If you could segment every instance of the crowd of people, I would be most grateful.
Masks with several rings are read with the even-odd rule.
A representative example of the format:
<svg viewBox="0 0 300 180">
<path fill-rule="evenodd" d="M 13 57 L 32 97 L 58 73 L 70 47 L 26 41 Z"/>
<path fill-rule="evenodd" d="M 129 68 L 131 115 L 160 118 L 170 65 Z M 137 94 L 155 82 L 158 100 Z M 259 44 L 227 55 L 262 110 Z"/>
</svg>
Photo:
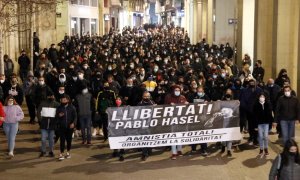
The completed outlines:
<svg viewBox="0 0 300 180">
<path fill-rule="evenodd" d="M 17 124 L 24 116 L 19 107 L 23 104 L 24 96 L 29 111 L 30 123 L 35 124 L 37 119 L 41 131 L 42 143 L 40 157 L 46 155 L 46 140 L 49 139 L 50 150 L 49 155 L 54 157 L 53 148 L 56 141 L 60 140 L 60 150 L 59 159 L 70 158 L 70 153 L 73 135 L 82 134 L 82 144 L 91 144 L 92 136 L 103 135 L 105 142 L 108 138 L 108 117 L 106 111 L 107 107 L 134 106 L 161 104 L 183 104 L 224 100 L 240 100 L 240 132 L 249 133 L 249 144 L 254 146 L 259 145 L 259 155 L 268 157 L 268 133 L 272 126 L 277 124 L 277 130 L 284 143 L 290 141 L 295 135 L 295 121 L 300 120 L 299 102 L 290 85 L 290 81 L 287 70 L 282 69 L 275 80 L 271 78 L 264 82 L 264 69 L 261 60 L 252 61 L 250 56 L 246 54 L 240 63 L 235 62 L 235 49 L 228 43 L 224 45 L 208 44 L 205 39 L 196 44 L 191 44 L 189 37 L 182 27 L 158 27 L 148 28 L 141 32 L 136 28 L 125 27 L 120 33 L 112 28 L 109 33 L 103 36 L 67 36 L 58 44 L 59 48 L 53 43 L 49 49 L 40 50 L 38 35 L 34 35 L 34 46 L 33 71 L 30 71 L 30 59 L 23 50 L 18 60 L 21 82 L 14 73 L 14 64 L 8 55 L 4 55 L 5 73 L 0 75 L 0 96 L 5 110 L 16 113 L 14 119 L 2 117 L 13 122 L 4 121 L 4 129 L 9 140 L 10 155 L 13 156 L 13 145 L 11 141 L 15 136 L 18 128 L 16 124 L 8 130 L 8 124 L 13 123 Z M 171 146 L 172 160 L 182 155 L 182 146 Z M 227 146 L 227 155 L 231 156 L 231 150 L 232 142 L 223 142 L 221 152 L 225 152 Z M 119 157 L 122 162 L 124 159 L 124 150 L 114 150 L 113 155 Z M 152 149 L 142 149 L 142 159 L 146 160 Z M 208 154 L 206 142 L 201 147 L 201 153 L 204 157 Z M 192 145 L 191 152 L 196 152 L 196 145 Z M 67 153 L 65 153 L 65 140 L 67 144 Z M 251 73 L 251 66 L 255 67 Z M 13 111 L 10 105 L 15 106 Z"/>
</svg>

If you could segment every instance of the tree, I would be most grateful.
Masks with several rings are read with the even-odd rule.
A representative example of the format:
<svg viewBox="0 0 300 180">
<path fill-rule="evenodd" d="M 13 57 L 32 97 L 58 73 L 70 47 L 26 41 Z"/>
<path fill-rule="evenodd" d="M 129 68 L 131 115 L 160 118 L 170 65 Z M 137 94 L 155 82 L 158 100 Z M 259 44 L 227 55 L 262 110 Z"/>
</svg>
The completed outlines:
<svg viewBox="0 0 300 180">
<path fill-rule="evenodd" d="M 56 10 L 57 4 L 62 2 L 64 0 L 0 0 L 0 58 L 0 73 L 4 73 L 3 49 L 4 38 L 14 35 L 20 39 L 20 34 L 24 33 L 27 35 L 24 37 L 26 42 L 31 42 L 28 49 L 32 49 L 32 34 L 35 30 L 33 24 L 36 19 L 35 17 L 40 13 L 50 12 L 55 14 Z"/>
</svg>

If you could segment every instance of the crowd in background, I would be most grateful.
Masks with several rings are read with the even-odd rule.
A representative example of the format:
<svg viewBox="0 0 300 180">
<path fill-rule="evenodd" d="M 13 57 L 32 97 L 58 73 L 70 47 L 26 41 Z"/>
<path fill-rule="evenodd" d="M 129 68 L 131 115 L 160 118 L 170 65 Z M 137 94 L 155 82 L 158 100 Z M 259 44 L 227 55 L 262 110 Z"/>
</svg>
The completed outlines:
<svg viewBox="0 0 300 180">
<path fill-rule="evenodd" d="M 50 48 L 40 49 L 38 36 L 34 34 L 34 44 L 33 71 L 29 71 L 31 61 L 24 50 L 18 59 L 20 82 L 14 71 L 14 64 L 8 55 L 4 55 L 5 74 L 0 74 L 0 98 L 3 103 L 6 98 L 14 98 L 15 104 L 22 105 L 24 97 L 29 111 L 30 123 L 39 123 L 42 135 L 41 157 L 45 155 L 47 137 L 49 137 L 50 151 L 50 156 L 54 156 L 53 151 L 53 144 L 60 138 L 60 159 L 70 158 L 70 153 L 73 131 L 78 134 L 81 129 L 82 144 L 91 144 L 91 136 L 100 133 L 106 141 L 108 137 L 107 126 L 109 121 L 105 110 L 109 107 L 162 104 L 172 104 L 215 101 L 220 100 L 240 100 L 240 131 L 250 134 L 249 145 L 259 145 L 260 149 L 259 155 L 268 155 L 268 134 L 273 122 L 278 123 L 277 131 L 285 143 L 295 136 L 295 121 L 300 119 L 299 103 L 295 93 L 290 86 L 290 80 L 286 69 L 282 69 L 276 78 L 271 78 L 265 81 L 263 64 L 261 60 L 252 60 L 246 53 L 241 62 L 237 63 L 235 59 L 235 48 L 231 47 L 229 43 L 219 45 L 215 44 L 210 45 L 204 39 L 196 44 L 191 44 L 189 37 L 182 27 L 148 27 L 142 31 L 137 28 L 125 27 L 120 34 L 117 30 L 111 29 L 109 33 L 103 36 L 66 36 L 58 45 L 52 44 Z M 180 146 L 172 147 L 172 159 L 182 155 Z M 227 146 L 228 156 L 231 156 L 231 148 L 232 142 L 225 142 L 222 146 L 222 153 Z M 56 108 L 56 115 L 44 113 L 43 108 Z M 114 151 L 114 156 L 119 156 L 120 160 L 124 160 L 124 150 Z M 142 159 L 145 160 L 149 155 L 151 149 L 142 149 Z M 207 156 L 207 144 L 201 144 L 201 154 Z M 64 156 L 65 146 L 65 140 L 67 144 L 67 154 Z M 196 145 L 192 145 L 192 152 L 196 152 Z M 287 108 L 290 104 L 293 108 L 292 110 Z M 252 65 L 253 71 L 249 70 Z"/>
</svg>

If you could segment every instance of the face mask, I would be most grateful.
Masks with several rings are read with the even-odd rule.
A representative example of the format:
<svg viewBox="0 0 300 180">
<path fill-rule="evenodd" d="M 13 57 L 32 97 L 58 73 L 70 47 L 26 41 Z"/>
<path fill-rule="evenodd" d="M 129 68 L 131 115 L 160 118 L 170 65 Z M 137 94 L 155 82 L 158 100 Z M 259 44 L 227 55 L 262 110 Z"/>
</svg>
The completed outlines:
<svg viewBox="0 0 300 180">
<path fill-rule="evenodd" d="M 55 99 L 53 97 L 49 97 L 48 100 L 49 101 L 53 101 Z"/>
<path fill-rule="evenodd" d="M 112 69 L 112 67 L 109 66 L 108 69 L 110 72 Z"/>
<path fill-rule="evenodd" d="M 1 83 L 4 83 L 5 80 L 0 80 Z"/>
<path fill-rule="evenodd" d="M 64 78 L 62 78 L 58 80 L 62 83 L 63 83 L 67 80 Z"/>
<path fill-rule="evenodd" d="M 39 81 L 39 85 L 43 86 L 45 83 L 44 81 Z"/>
<path fill-rule="evenodd" d="M 292 156 L 296 156 L 296 152 L 289 152 L 289 155 Z"/>
<path fill-rule="evenodd" d="M 291 96 L 291 92 L 289 91 L 285 92 L 284 93 L 286 97 L 290 97 Z"/>
<path fill-rule="evenodd" d="M 69 103 L 61 103 L 61 105 L 65 106 Z"/>
<path fill-rule="evenodd" d="M 63 90 L 59 90 L 59 94 L 64 94 L 66 92 Z"/>
<path fill-rule="evenodd" d="M 204 95 L 204 93 L 202 92 L 197 92 L 197 95 L 201 97 L 205 96 Z"/>
<path fill-rule="evenodd" d="M 88 89 L 86 88 L 82 90 L 83 95 L 84 94 L 88 93 Z"/>
<path fill-rule="evenodd" d="M 270 87 L 271 87 L 275 86 L 272 84 L 267 85 Z"/>
<path fill-rule="evenodd" d="M 192 85 L 192 86 L 195 90 L 197 87 L 197 85 Z"/>
<path fill-rule="evenodd" d="M 156 57 L 156 61 L 159 61 L 161 59 L 157 58 Z"/>
<path fill-rule="evenodd" d="M 77 77 L 72 77 L 75 82 L 77 79 Z"/>
<path fill-rule="evenodd" d="M 83 66 L 84 69 L 87 69 L 89 67 L 87 66 Z"/>
<path fill-rule="evenodd" d="M 116 104 L 118 107 L 121 106 L 122 102 L 121 100 L 116 100 Z"/>
<path fill-rule="evenodd" d="M 130 64 L 130 68 L 133 69 L 134 68 L 134 64 Z"/>
<path fill-rule="evenodd" d="M 196 59 L 195 62 L 198 63 L 199 61 L 199 59 Z"/>
<path fill-rule="evenodd" d="M 84 79 L 84 75 L 83 74 L 79 74 L 78 77 L 81 81 L 82 80 Z"/>
<path fill-rule="evenodd" d="M 225 97 L 225 98 L 229 98 L 230 100 L 231 96 L 230 94 L 226 94 Z"/>
<path fill-rule="evenodd" d="M 264 103 L 265 102 L 265 98 L 264 97 L 260 97 L 259 99 L 260 103 Z"/>
<path fill-rule="evenodd" d="M 133 85 L 131 84 L 127 84 L 127 87 L 133 87 Z"/>
<path fill-rule="evenodd" d="M 250 88 L 254 88 L 256 86 L 252 84 L 249 85 Z"/>
<path fill-rule="evenodd" d="M 180 96 L 180 91 L 176 91 L 174 92 L 175 96 Z"/>
<path fill-rule="evenodd" d="M 13 104 L 13 102 L 8 102 L 8 106 L 12 106 Z"/>
<path fill-rule="evenodd" d="M 213 75 L 213 78 L 216 79 L 217 77 L 217 75 Z"/>
<path fill-rule="evenodd" d="M 166 65 L 168 63 L 168 59 L 165 59 L 164 62 Z"/>
<path fill-rule="evenodd" d="M 143 101 L 148 102 L 151 100 L 148 98 L 143 98 Z"/>
<path fill-rule="evenodd" d="M 156 66 L 154 69 L 154 72 L 157 72 L 158 70 L 158 68 Z"/>
<path fill-rule="evenodd" d="M 227 74 L 223 73 L 222 72 L 221 77 L 225 78 L 223 77 L 226 77 L 226 75 Z"/>
</svg>

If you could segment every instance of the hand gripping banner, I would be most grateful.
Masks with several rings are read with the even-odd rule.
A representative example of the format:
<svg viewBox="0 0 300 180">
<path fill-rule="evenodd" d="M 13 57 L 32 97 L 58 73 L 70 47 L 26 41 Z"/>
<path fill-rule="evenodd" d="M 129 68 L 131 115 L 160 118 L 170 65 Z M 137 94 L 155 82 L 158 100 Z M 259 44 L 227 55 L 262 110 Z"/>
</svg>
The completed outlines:
<svg viewBox="0 0 300 180">
<path fill-rule="evenodd" d="M 240 129 L 239 124 L 240 120 L 239 111 L 239 101 L 214 101 L 216 102 L 202 103 L 195 103 L 184 105 L 165 105 L 141 106 L 111 107 L 107 109 L 109 124 L 108 123 L 110 149 L 121 149 L 134 148 L 153 147 L 177 145 L 200 144 L 198 143 L 216 142 L 237 140 L 241 139 Z"/>
</svg>

